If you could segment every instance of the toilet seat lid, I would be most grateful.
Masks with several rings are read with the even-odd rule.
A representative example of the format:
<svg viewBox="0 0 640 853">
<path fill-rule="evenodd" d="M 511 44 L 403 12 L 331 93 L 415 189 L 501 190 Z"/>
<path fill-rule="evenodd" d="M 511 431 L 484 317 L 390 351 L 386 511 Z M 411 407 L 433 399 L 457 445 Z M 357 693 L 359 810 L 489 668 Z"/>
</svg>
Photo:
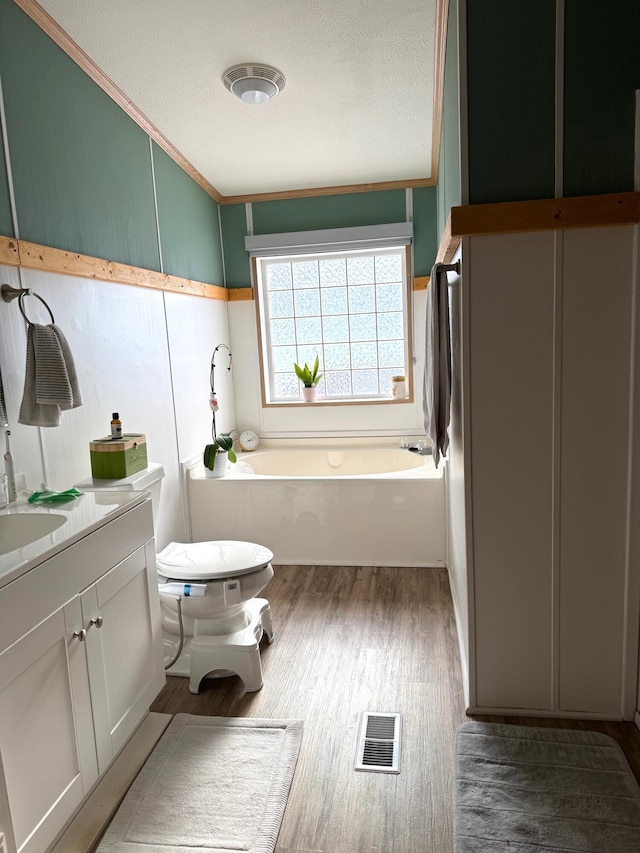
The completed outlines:
<svg viewBox="0 0 640 853">
<path fill-rule="evenodd" d="M 231 540 L 216 540 L 193 543 L 170 543 L 156 558 L 159 572 L 166 577 L 178 580 L 203 580 L 236 576 L 249 573 L 266 567 L 273 558 L 273 553 L 266 547 L 250 542 Z"/>
</svg>

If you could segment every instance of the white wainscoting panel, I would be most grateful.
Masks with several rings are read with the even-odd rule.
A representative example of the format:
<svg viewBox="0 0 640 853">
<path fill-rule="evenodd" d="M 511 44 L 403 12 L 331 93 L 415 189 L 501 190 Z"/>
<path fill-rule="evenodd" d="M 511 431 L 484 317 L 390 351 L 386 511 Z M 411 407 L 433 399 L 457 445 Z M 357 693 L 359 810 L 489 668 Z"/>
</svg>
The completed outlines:
<svg viewBox="0 0 640 853">
<path fill-rule="evenodd" d="M 588 231 L 569 230 L 564 234 L 561 422 L 560 595 L 559 677 L 561 709 L 611 713 L 620 712 L 625 612 L 625 578 L 632 312 L 633 227 L 592 229 Z"/>
<path fill-rule="evenodd" d="M 470 290 L 470 372 L 473 533 L 475 594 L 477 706 L 550 708 L 552 680 L 551 660 L 552 478 L 551 474 L 553 391 L 553 311 L 554 247 L 552 234 L 471 238 L 464 264 Z"/>
<path fill-rule="evenodd" d="M 175 399 L 179 455 L 182 460 L 202 451 L 205 444 L 211 441 L 212 418 L 209 402 L 211 358 L 216 345 L 225 344 L 233 351 L 232 372 L 228 371 L 229 361 L 228 352 L 221 348 L 215 357 L 215 389 L 219 407 L 216 422 L 217 433 L 235 430 L 234 374 L 239 373 L 237 380 L 241 386 L 245 378 L 239 369 L 243 359 L 237 356 L 230 344 L 226 302 L 165 292 L 172 376 Z"/>
<path fill-rule="evenodd" d="M 468 289 L 463 265 L 462 277 L 448 273 L 450 303 L 452 351 L 452 379 L 450 441 L 446 466 L 447 502 L 447 563 L 458 632 L 462 671 L 466 702 L 470 703 L 470 619 L 473 615 L 469 606 L 470 583 L 467 553 L 467 523 L 470 517 L 466 504 L 466 489 L 469 484 L 465 474 L 465 394 L 469 391 L 463 385 L 464 374 L 463 365 L 466 343 L 464 339 L 465 310 L 468 314 Z M 453 260 L 458 260 L 462 257 L 459 252 Z"/>
<path fill-rule="evenodd" d="M 472 653 L 470 680 L 476 679 L 475 710 L 632 720 L 637 689 L 638 625 L 640 606 L 640 452 L 637 447 L 639 378 L 635 320 L 634 278 L 638 261 L 633 227 L 619 227 L 469 239 L 463 262 L 469 289 L 470 465 L 471 491 L 466 508 L 472 512 L 472 541 L 468 542 L 469 582 L 474 584 L 475 622 L 469 613 Z"/>
<path fill-rule="evenodd" d="M 63 490 L 90 476 L 89 441 L 108 434 L 112 411 L 119 411 L 125 432 L 146 433 L 149 460 L 163 464 L 166 473 L 156 534 L 158 549 L 172 540 L 185 541 L 186 534 L 178 457 L 195 453 L 210 435 L 209 366 L 214 345 L 228 341 L 226 303 L 184 295 L 166 294 L 160 291 L 23 269 L 21 281 L 45 299 L 69 343 L 79 376 L 84 405 L 63 414 L 61 427 L 44 429 L 16 424 L 24 381 L 25 355 L 25 326 L 16 303 L 0 303 L 0 356 L 17 470 L 26 472 L 30 488 L 38 487 L 45 478 L 49 487 Z M 220 429 L 235 427 L 232 383 L 224 368 L 219 372 Z M 28 298 L 24 301 L 30 317 L 37 322 L 50 322 L 39 301 Z M 17 269 L 2 267 L 2 281 L 16 287 L 20 285 Z M 44 454 L 44 467 L 40 446 L 41 434 Z"/>
<path fill-rule="evenodd" d="M 34 428 L 20 427 L 17 422 L 24 386 L 26 351 L 26 339 L 25 326 L 16 300 L 9 303 L 0 300 L 0 363 L 11 438 L 11 445 L 15 463 L 16 472 L 25 473 L 30 486 L 37 487 L 44 479 L 38 430 Z M 0 266 L 0 284 L 7 284 L 15 288 L 21 287 L 19 269 L 12 266 Z M 36 309 L 34 319 L 38 322 L 48 322 L 46 312 L 40 305 L 40 310 Z M 0 431 L 0 459 L 3 455 L 5 450 L 4 427 Z M 0 461 L 0 471 L 4 472 L 4 463 Z"/>
</svg>

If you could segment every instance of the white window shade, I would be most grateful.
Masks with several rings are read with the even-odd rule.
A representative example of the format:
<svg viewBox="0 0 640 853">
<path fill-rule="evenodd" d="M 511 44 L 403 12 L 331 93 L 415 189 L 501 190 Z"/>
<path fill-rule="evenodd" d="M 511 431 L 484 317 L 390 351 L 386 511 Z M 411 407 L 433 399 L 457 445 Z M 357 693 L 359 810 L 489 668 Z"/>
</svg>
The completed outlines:
<svg viewBox="0 0 640 853">
<path fill-rule="evenodd" d="M 369 226 L 261 235 L 252 235 L 245 237 L 245 248 L 252 257 L 267 257 L 293 253 L 313 253 L 337 251 L 365 250 L 370 246 L 383 245 L 388 248 L 410 245 L 413 235 L 413 223 L 403 222 Z"/>
</svg>

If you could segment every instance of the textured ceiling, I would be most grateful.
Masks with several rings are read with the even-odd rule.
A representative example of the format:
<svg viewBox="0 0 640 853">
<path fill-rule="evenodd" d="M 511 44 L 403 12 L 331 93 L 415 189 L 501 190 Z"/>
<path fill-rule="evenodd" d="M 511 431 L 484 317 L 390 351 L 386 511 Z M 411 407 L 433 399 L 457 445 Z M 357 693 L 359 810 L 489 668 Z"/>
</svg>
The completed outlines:
<svg viewBox="0 0 640 853">
<path fill-rule="evenodd" d="M 169 0 L 38 0 L 43 8 L 223 196 L 430 177 L 436 0 Z M 221 79 L 226 68 L 242 62 L 264 63 L 277 67 L 287 77 L 284 92 L 264 105 L 248 106 L 227 91 Z"/>
</svg>

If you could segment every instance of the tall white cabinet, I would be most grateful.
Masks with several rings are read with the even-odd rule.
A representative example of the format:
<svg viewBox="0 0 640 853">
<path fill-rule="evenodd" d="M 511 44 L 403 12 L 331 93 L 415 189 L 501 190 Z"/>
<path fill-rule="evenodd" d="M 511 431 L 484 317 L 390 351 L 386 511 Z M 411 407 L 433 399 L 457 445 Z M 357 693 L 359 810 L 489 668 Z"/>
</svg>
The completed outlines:
<svg viewBox="0 0 640 853">
<path fill-rule="evenodd" d="M 637 340 L 637 256 L 633 225 L 615 227 L 470 238 L 463 241 L 463 303 L 459 320 L 465 330 L 460 366 L 463 372 L 463 402 L 454 427 L 464 434 L 457 452 L 465 460 L 466 583 L 456 583 L 470 615 L 464 629 L 468 632 L 469 704 L 472 710 L 633 720 L 638 688 L 638 610 L 640 603 L 640 438 L 640 364 Z"/>
<path fill-rule="evenodd" d="M 0 825 L 7 837 L 8 853 L 41 853 L 49 846 L 140 723 L 165 680 L 161 644 L 151 501 L 146 500 L 0 589 L 0 764 L 1 768 Z"/>
</svg>

